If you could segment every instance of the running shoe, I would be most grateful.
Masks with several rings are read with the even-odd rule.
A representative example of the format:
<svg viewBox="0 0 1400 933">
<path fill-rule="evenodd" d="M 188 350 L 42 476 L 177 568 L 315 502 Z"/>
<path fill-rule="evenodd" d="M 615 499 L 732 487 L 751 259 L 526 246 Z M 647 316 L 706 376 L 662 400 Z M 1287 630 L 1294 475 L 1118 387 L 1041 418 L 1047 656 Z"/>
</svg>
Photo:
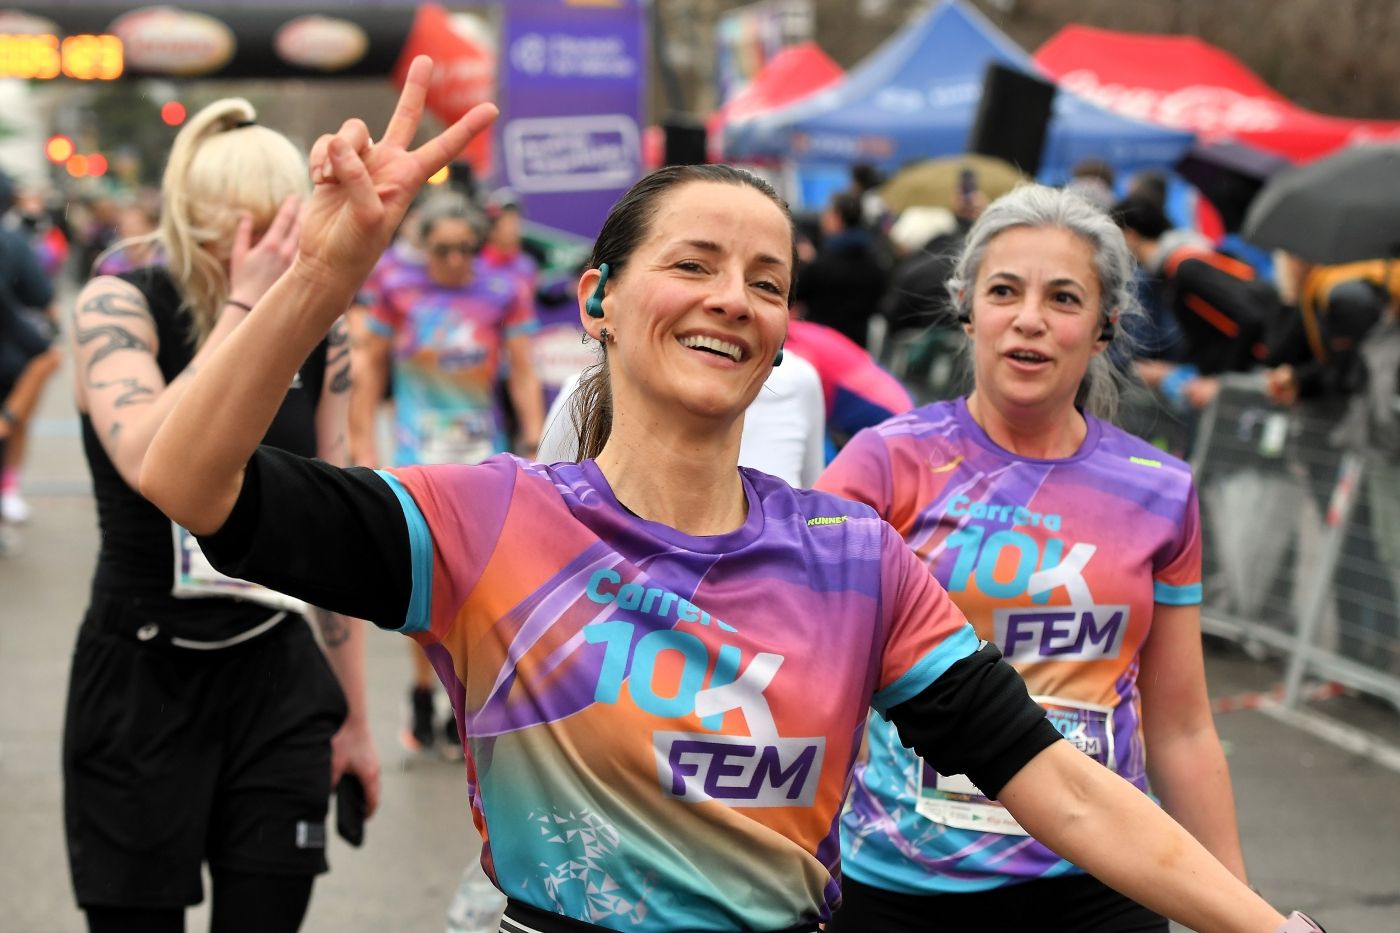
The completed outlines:
<svg viewBox="0 0 1400 933">
<path fill-rule="evenodd" d="M 17 491 L 8 491 L 0 495 L 0 519 L 13 524 L 23 524 L 29 521 L 32 513 L 29 505 Z"/>
</svg>

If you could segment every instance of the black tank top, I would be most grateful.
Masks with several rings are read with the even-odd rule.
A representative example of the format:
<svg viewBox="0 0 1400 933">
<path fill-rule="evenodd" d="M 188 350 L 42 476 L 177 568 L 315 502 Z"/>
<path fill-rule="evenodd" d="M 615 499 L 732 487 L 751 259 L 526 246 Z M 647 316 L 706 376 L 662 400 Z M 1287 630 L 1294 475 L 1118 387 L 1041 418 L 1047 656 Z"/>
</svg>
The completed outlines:
<svg viewBox="0 0 1400 933">
<path fill-rule="evenodd" d="M 174 581 L 173 524 L 156 508 L 127 485 L 104 450 L 87 413 L 80 414 L 83 445 L 93 479 L 101 545 L 93 581 L 93 594 L 117 598 L 173 633 L 202 641 L 218 641 L 249 630 L 275 613 L 262 605 L 226 598 L 175 598 L 171 593 Z M 157 363 L 167 385 L 183 371 L 194 355 L 192 315 L 180 309 L 181 300 L 173 282 L 164 268 L 152 267 L 119 275 L 143 294 L 154 321 L 158 340 Z M 323 384 L 327 342 L 321 342 L 303 365 L 262 442 L 307 457 L 316 456 L 315 413 Z"/>
</svg>

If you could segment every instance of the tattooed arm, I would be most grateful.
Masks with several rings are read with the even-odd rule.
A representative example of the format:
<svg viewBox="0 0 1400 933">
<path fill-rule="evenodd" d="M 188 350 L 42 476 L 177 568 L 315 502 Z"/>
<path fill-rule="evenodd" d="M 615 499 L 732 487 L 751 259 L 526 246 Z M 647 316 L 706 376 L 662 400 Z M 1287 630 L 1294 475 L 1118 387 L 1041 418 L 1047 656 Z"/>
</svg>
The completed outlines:
<svg viewBox="0 0 1400 933">
<path fill-rule="evenodd" d="M 121 477 L 135 490 L 150 442 L 201 365 L 211 356 L 247 314 L 238 305 L 256 302 L 289 265 L 298 242 L 297 199 L 288 197 L 261 240 L 253 244 L 253 219 L 246 215 L 237 226 L 231 248 L 229 279 L 234 302 L 222 307 L 218 320 L 187 368 L 167 385 L 157 365 L 157 331 L 148 305 L 139 290 L 119 278 L 104 276 L 93 279 L 81 292 L 74 308 L 73 323 L 78 406 L 91 415 L 96 433 Z"/>
<path fill-rule="evenodd" d="M 339 466 L 349 466 L 348 417 L 351 400 L 352 375 L 350 334 L 346 317 L 340 317 L 328 332 L 324 380 L 316 413 L 318 456 L 330 463 Z"/>
<path fill-rule="evenodd" d="M 311 615 L 318 628 L 327 659 L 347 699 L 348 716 L 332 742 L 332 788 L 347 771 L 359 778 L 365 790 L 369 813 L 374 813 L 379 797 L 380 767 L 369 724 L 366 684 L 366 625 L 362 620 L 316 608 Z M 343 316 L 329 331 L 324 383 L 317 408 L 318 456 L 337 467 L 348 466 L 347 421 L 351 375 L 349 333 L 346 320 Z"/>
<path fill-rule="evenodd" d="M 90 415 L 97 436 L 122 478 L 134 489 L 150 441 L 175 402 L 194 367 L 194 363 L 167 386 L 157 363 L 158 340 L 154 321 L 142 292 L 123 280 L 106 276 L 93 279 L 80 293 L 74 307 L 71 338 L 73 343 L 78 407 Z M 234 308 L 227 308 L 208 344 L 227 333 L 244 312 Z"/>
<path fill-rule="evenodd" d="M 359 321 L 352 336 L 353 384 L 350 394 L 350 419 L 351 459 L 354 464 L 376 468 L 381 465 L 376 438 L 376 424 L 379 408 L 389 381 L 393 344 L 391 338 L 375 331 L 370 324 L 370 310 L 362 307 L 358 312 Z"/>
</svg>

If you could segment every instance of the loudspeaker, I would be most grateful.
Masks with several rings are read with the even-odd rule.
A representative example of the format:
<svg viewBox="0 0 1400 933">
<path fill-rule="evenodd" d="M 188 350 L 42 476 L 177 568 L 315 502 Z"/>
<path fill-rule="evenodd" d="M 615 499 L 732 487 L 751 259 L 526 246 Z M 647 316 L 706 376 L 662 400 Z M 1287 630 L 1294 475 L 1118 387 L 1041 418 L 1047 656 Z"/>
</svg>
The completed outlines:
<svg viewBox="0 0 1400 933">
<path fill-rule="evenodd" d="M 1034 177 L 1039 169 L 1048 122 L 1052 113 L 1056 89 L 1054 84 L 992 62 L 986 71 L 981 99 L 968 144 L 968 151 L 998 157 L 1015 165 L 1025 174 Z"/>
<path fill-rule="evenodd" d="M 703 124 L 675 119 L 665 121 L 661 124 L 664 136 L 663 166 L 704 164 L 707 160 L 706 155 L 706 130 Z"/>
</svg>

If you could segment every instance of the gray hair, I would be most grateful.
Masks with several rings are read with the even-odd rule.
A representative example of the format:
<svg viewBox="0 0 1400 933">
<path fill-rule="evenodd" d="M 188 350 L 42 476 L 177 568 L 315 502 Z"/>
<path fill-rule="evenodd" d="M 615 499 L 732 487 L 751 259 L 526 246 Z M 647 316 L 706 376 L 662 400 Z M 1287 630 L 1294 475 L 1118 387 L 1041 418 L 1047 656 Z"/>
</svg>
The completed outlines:
<svg viewBox="0 0 1400 933">
<path fill-rule="evenodd" d="M 436 225 L 443 220 L 453 219 L 465 222 L 472 231 L 475 239 L 478 243 L 483 239 L 487 226 L 486 217 L 465 197 L 452 193 L 445 193 L 430 197 L 419 206 L 416 217 L 417 231 L 420 242 L 426 240 Z"/>
<path fill-rule="evenodd" d="M 1117 317 L 1109 347 L 1091 359 L 1076 397 L 1076 404 L 1101 419 L 1112 420 L 1117 412 L 1121 382 L 1127 378 L 1109 357 L 1117 355 L 1131 357 L 1132 341 L 1128 334 L 1134 318 L 1143 314 L 1136 292 L 1134 260 L 1119 226 L 1103 211 L 1072 191 L 1038 185 L 1022 185 L 988 205 L 969 231 L 947 286 L 957 317 L 970 321 L 973 301 L 972 290 L 989 245 L 999 235 L 1013 228 L 1059 228 L 1081 238 L 1092 247 L 1094 264 L 1101 293 L 1100 320 L 1105 324 Z"/>
</svg>

